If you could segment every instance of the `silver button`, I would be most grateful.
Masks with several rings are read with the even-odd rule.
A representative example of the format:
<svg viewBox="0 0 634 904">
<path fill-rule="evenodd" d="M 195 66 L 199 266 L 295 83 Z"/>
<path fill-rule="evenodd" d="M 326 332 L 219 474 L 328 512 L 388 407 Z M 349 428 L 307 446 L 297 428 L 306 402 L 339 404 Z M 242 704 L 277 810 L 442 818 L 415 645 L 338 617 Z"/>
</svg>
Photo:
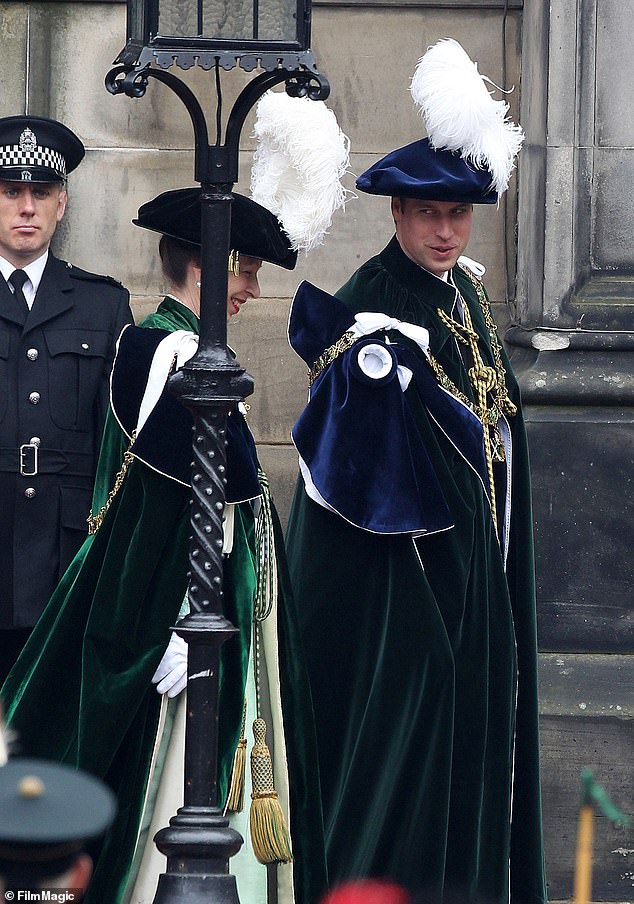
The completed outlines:
<svg viewBox="0 0 634 904">
<path fill-rule="evenodd" d="M 82 343 L 81 345 L 82 349 L 87 350 L 89 349 L 89 344 L 87 343 Z"/>
<path fill-rule="evenodd" d="M 33 361 L 37 360 L 39 356 L 39 351 L 35 348 L 29 348 L 26 353 L 29 360 Z"/>
<path fill-rule="evenodd" d="M 29 393 L 29 402 L 34 405 L 38 404 L 40 400 L 40 393 L 36 391 Z"/>
<path fill-rule="evenodd" d="M 41 443 L 41 439 L 39 437 L 35 436 L 30 439 L 30 444 L 39 447 Z"/>
<path fill-rule="evenodd" d="M 36 492 L 35 488 L 31 487 L 27 488 L 26 488 L 24 492 L 24 496 L 28 499 L 32 499 L 36 496 Z"/>
</svg>

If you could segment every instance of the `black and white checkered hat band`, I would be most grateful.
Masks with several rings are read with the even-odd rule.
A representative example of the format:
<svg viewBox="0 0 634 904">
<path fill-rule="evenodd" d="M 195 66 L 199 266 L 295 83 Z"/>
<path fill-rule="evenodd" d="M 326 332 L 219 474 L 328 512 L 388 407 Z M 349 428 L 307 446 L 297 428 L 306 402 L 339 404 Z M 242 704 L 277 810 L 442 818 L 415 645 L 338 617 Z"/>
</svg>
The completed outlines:
<svg viewBox="0 0 634 904">
<path fill-rule="evenodd" d="M 66 161 L 62 154 L 52 149 L 38 146 L 33 150 L 21 149 L 18 144 L 0 146 L 0 167 L 21 167 L 30 166 L 41 167 L 53 170 L 62 177 L 66 178 Z"/>
</svg>

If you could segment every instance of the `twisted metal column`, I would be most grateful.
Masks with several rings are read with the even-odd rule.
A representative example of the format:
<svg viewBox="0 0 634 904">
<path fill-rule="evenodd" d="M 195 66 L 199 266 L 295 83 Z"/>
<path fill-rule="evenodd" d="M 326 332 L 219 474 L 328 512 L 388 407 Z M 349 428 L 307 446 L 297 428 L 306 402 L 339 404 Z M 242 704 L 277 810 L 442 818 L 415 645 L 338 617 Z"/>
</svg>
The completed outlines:
<svg viewBox="0 0 634 904">
<path fill-rule="evenodd" d="M 170 380 L 170 388 L 194 414 L 192 481 L 189 602 L 191 612 L 174 627 L 188 643 L 188 669 L 184 805 L 170 821 L 170 826 L 156 834 L 156 846 L 168 857 L 167 872 L 160 877 L 154 904 L 177 901 L 187 894 L 187 900 L 238 904 L 235 878 L 228 873 L 228 861 L 241 847 L 242 839 L 219 810 L 217 797 L 218 677 L 221 645 L 237 631 L 222 613 L 222 578 L 223 516 L 226 494 L 226 421 L 229 411 L 254 390 L 252 378 L 231 358 L 226 345 L 227 300 L 231 207 L 231 185 L 203 185 L 201 199 L 202 234 L 201 255 L 201 308 L 199 352 Z"/>
<path fill-rule="evenodd" d="M 228 871 L 228 860 L 240 850 L 242 838 L 230 825 L 217 806 L 218 675 L 221 644 L 236 632 L 222 614 L 222 517 L 225 497 L 226 443 L 226 417 L 231 403 L 225 399 L 196 410 L 193 447 L 191 524 L 193 532 L 190 553 L 191 578 L 189 592 L 191 614 L 177 624 L 177 632 L 188 641 L 188 673 L 184 805 L 155 838 L 156 846 L 167 858 L 167 872 L 160 876 L 155 902 L 171 902 L 183 900 L 238 903 L 236 880 Z M 194 376 L 199 382 L 204 371 Z"/>
<path fill-rule="evenodd" d="M 205 612 L 210 607 L 210 601 L 205 598 L 207 587 L 211 588 L 222 598 L 222 565 L 220 555 L 223 546 L 222 533 L 222 523 L 225 493 L 226 473 L 225 423 L 227 411 L 221 405 L 208 416 L 202 412 L 198 418 L 193 443 L 191 519 L 193 547 L 190 560 L 191 570 L 189 597 L 192 611 Z"/>
</svg>

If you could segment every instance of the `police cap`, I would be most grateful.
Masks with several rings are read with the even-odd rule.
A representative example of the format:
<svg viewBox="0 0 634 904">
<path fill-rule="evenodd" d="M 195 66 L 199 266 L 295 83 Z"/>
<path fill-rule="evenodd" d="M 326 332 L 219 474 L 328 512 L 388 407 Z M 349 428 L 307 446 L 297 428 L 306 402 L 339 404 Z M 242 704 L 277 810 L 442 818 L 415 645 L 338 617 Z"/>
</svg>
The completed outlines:
<svg viewBox="0 0 634 904">
<path fill-rule="evenodd" d="M 86 773 L 67 766 L 42 760 L 15 757 L 0 767 L 0 874 L 14 881 L 21 878 L 30 880 L 55 876 L 65 871 L 84 848 L 86 842 L 101 835 L 113 820 L 116 807 L 114 794 L 101 781 Z"/>
<path fill-rule="evenodd" d="M 84 157 L 85 149 L 78 137 L 64 125 L 54 120 L 43 117 L 20 115 L 0 118 L 0 179 L 15 182 L 33 181 L 38 182 L 64 182 L 68 173 L 75 169 Z"/>
</svg>

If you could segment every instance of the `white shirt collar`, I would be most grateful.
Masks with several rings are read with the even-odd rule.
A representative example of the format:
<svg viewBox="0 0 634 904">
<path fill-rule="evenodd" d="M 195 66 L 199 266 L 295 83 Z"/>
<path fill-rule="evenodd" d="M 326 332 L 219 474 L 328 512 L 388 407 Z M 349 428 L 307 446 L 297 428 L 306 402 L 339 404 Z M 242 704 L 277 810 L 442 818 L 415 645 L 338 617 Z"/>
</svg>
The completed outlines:
<svg viewBox="0 0 634 904">
<path fill-rule="evenodd" d="M 21 268 L 16 268 L 15 265 L 0 256 L 0 273 L 7 282 L 12 273 L 17 269 L 22 269 L 27 274 L 28 278 L 23 287 L 23 292 L 29 308 L 31 308 L 35 298 L 48 258 L 48 248 L 40 257 Z"/>
</svg>

